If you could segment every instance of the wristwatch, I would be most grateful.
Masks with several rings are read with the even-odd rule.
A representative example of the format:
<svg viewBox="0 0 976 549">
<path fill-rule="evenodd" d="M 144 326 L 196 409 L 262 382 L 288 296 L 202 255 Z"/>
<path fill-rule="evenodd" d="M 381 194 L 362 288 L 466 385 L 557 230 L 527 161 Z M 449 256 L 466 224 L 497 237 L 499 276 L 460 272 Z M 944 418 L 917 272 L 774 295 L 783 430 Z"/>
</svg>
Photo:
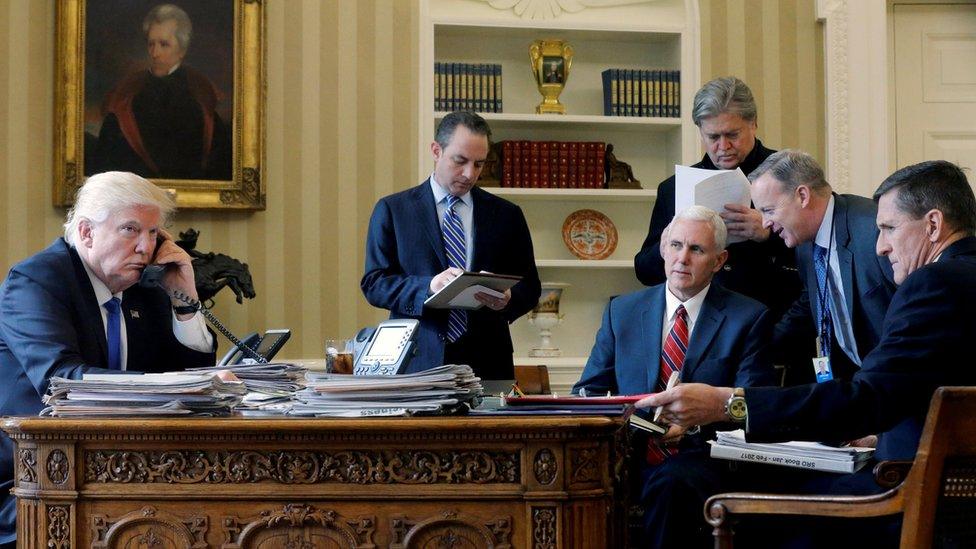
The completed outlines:
<svg viewBox="0 0 976 549">
<path fill-rule="evenodd" d="M 187 305 L 183 306 L 172 306 L 173 309 L 176 314 L 191 314 L 197 312 L 198 308 L 194 306 Z"/>
<path fill-rule="evenodd" d="M 735 388 L 727 401 L 725 405 L 725 413 L 729 420 L 738 423 L 745 423 L 748 413 L 745 398 L 745 393 L 743 388 Z"/>
</svg>

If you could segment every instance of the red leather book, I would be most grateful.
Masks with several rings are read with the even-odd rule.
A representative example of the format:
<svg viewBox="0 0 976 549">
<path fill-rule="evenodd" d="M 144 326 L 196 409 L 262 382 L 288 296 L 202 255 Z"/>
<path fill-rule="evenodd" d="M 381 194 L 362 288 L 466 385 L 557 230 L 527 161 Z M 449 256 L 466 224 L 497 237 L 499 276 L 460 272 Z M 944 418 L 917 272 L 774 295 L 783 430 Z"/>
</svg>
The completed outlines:
<svg viewBox="0 0 976 549">
<path fill-rule="evenodd" d="M 539 188 L 544 186 L 540 180 L 540 143 L 537 141 L 531 141 L 529 144 L 529 188 Z"/>
<path fill-rule="evenodd" d="M 502 168 L 501 187 L 513 187 L 513 162 L 514 150 L 513 143 L 510 139 L 502 142 L 503 151 L 502 156 L 503 167 Z"/>
<path fill-rule="evenodd" d="M 543 188 L 550 187 L 550 142 L 546 141 L 538 142 L 539 149 L 538 160 L 537 160 L 539 172 L 538 177 L 538 187 Z"/>
<path fill-rule="evenodd" d="M 569 188 L 569 183 L 568 177 L 569 173 L 569 142 L 559 142 L 559 161 L 558 184 L 558 188 Z"/>
</svg>

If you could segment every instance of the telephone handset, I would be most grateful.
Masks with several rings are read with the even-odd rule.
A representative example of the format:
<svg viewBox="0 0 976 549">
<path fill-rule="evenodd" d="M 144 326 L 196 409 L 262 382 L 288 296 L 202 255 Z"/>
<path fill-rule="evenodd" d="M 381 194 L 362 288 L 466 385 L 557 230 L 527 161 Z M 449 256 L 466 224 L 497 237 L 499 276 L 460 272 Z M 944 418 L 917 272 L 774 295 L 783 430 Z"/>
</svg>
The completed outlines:
<svg viewBox="0 0 976 549">
<path fill-rule="evenodd" d="M 176 264 L 150 264 L 145 267 L 142 273 L 138 284 L 142 287 L 151 288 L 159 287 L 173 297 L 200 312 L 213 326 L 239 349 L 250 358 L 254 359 L 258 363 L 268 363 L 266 359 L 249 345 L 243 342 L 232 333 L 207 309 L 202 307 L 200 303 L 178 290 L 167 290 L 162 284 L 162 279 L 167 269 L 174 268 Z M 157 250 L 163 239 L 161 236 L 157 236 Z"/>
</svg>

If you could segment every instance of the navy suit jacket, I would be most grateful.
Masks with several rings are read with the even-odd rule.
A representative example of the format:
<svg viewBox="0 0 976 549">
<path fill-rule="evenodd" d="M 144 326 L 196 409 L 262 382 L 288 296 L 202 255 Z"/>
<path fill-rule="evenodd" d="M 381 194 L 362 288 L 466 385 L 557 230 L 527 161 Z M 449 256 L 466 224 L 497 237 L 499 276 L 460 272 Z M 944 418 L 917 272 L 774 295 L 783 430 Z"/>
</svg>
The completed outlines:
<svg viewBox="0 0 976 549">
<path fill-rule="evenodd" d="M 776 377 L 765 353 L 773 320 L 767 308 L 753 299 L 727 290 L 713 281 L 705 298 L 692 333 L 681 374 L 681 381 L 703 383 L 715 386 L 756 386 L 776 384 Z M 605 309 L 602 324 L 580 380 L 573 387 L 574 394 L 585 387 L 588 394 L 642 394 L 656 391 L 660 368 L 665 301 L 665 283 L 642 290 L 613 298 Z"/>
<path fill-rule="evenodd" d="M 896 288 L 889 259 L 875 254 L 878 231 L 876 224 L 877 206 L 874 201 L 860 196 L 834 194 L 833 228 L 846 305 L 850 315 L 859 357 L 861 361 L 880 341 L 884 317 Z M 817 297 L 819 288 L 813 260 L 814 241 L 809 241 L 796 248 L 797 263 L 803 284 L 801 295 L 774 329 L 774 348 L 777 353 L 788 352 L 798 344 L 807 344 L 802 340 L 816 337 L 816 324 L 819 312 L 818 299 L 811 300 L 810 295 Z"/>
<path fill-rule="evenodd" d="M 976 305 L 976 238 L 967 236 L 945 249 L 938 261 L 924 266 L 908 276 L 895 293 L 884 321 L 881 339 L 849 383 L 837 380 L 782 389 L 754 388 L 746 390 L 749 419 L 748 439 L 759 441 L 802 439 L 807 440 L 848 440 L 880 432 L 875 458 L 880 459 L 913 459 L 932 394 L 938 386 L 976 385 L 976 371 L 963 357 L 976 339 L 976 324 L 971 317 Z"/>
<path fill-rule="evenodd" d="M 0 288 L 0 384 L 4 389 L 0 394 L 0 415 L 36 415 L 43 407 L 41 397 L 46 393 L 51 376 L 78 379 L 86 372 L 107 373 L 107 342 L 100 307 L 80 256 L 60 237 L 43 251 L 14 266 Z M 212 366 L 215 362 L 215 353 L 200 353 L 182 345 L 173 334 L 170 298 L 161 290 L 134 286 L 123 292 L 122 305 L 127 336 L 127 370 L 157 372 L 196 366 Z M 13 479 L 13 444 L 4 433 L 0 438 L 0 497 L 6 497 L 0 508 L 0 543 L 10 540 L 14 530 L 15 499 L 7 494 Z"/>
<path fill-rule="evenodd" d="M 416 372 L 442 365 L 446 338 L 448 310 L 424 309 L 431 279 L 448 267 L 440 224 L 428 178 L 419 186 L 385 197 L 378 201 L 371 216 L 366 245 L 365 270 L 360 287 L 370 305 L 390 310 L 390 318 L 414 318 L 420 320 L 416 354 L 409 364 L 407 372 Z M 520 208 L 475 186 L 470 192 L 473 202 L 474 248 L 470 270 L 522 276 L 522 280 L 513 287 L 511 300 L 504 310 L 497 312 L 485 308 L 469 312 L 466 342 L 482 360 L 471 366 L 480 377 L 488 379 L 514 379 L 513 348 L 508 324 L 529 311 L 537 304 L 541 291 L 529 229 Z"/>
</svg>

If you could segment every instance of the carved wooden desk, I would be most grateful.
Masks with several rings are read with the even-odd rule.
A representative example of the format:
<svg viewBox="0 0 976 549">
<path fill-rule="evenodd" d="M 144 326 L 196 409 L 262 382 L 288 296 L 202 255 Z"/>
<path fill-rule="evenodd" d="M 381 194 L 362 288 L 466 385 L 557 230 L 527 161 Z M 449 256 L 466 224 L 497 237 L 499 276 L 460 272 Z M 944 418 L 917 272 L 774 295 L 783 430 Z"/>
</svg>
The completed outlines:
<svg viewBox="0 0 976 549">
<path fill-rule="evenodd" d="M 246 418 L 192 419 L 100 419 L 4 418 L 3 427 L 16 443 L 15 493 L 18 498 L 18 533 L 20 548 L 181 548 L 458 547 L 533 548 L 622 546 L 624 516 L 617 492 L 626 431 L 618 420 L 601 417 L 454 417 L 356 420 L 321 420 Z"/>
</svg>

